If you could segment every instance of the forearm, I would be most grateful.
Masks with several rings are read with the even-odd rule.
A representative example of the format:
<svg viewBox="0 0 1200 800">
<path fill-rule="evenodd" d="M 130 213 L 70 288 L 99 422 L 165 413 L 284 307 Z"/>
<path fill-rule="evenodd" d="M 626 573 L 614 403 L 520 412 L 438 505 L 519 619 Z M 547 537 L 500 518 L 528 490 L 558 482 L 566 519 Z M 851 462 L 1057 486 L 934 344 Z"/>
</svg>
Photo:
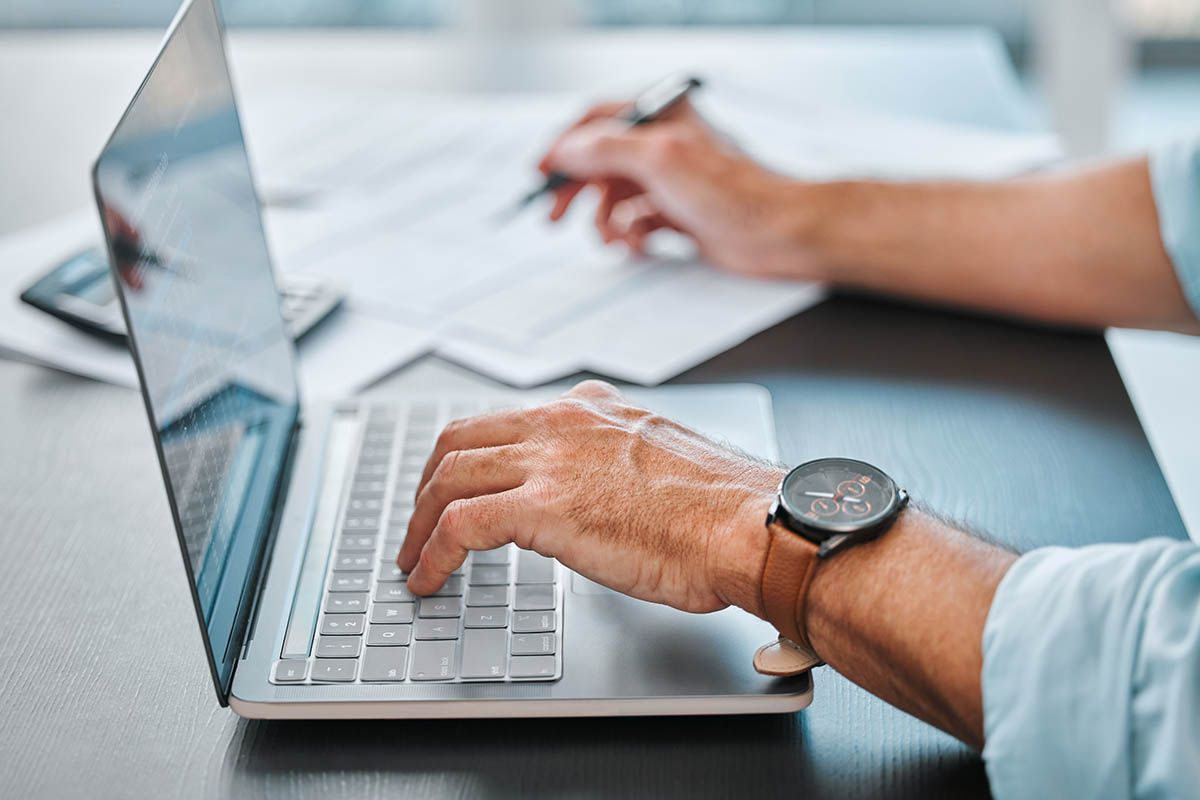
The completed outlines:
<svg viewBox="0 0 1200 800">
<path fill-rule="evenodd" d="M 879 539 L 845 551 L 823 562 L 809 591 L 805 623 L 813 647 L 827 663 L 849 679 L 888 702 L 980 748 L 982 744 L 983 719 L 980 683 L 982 632 L 996 587 L 1016 556 L 955 529 L 918 510 L 913 508 L 901 514 L 892 530 Z"/>
<path fill-rule="evenodd" d="M 1146 159 L 1138 159 L 1093 168 L 995 183 L 895 183 L 862 181 L 796 185 L 792 202 L 804 254 L 819 265 L 819 272 L 835 284 L 1054 323 L 1091 327 L 1124 326 L 1200 332 L 1162 243 Z"/>
</svg>

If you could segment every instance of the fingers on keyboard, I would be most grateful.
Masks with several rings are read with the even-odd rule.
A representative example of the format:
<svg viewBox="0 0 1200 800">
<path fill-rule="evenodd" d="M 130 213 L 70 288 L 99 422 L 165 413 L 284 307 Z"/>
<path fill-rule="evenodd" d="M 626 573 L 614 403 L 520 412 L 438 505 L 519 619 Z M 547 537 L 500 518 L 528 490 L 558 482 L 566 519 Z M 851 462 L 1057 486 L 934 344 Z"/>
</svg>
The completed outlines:
<svg viewBox="0 0 1200 800">
<path fill-rule="evenodd" d="M 473 553 L 434 595 L 417 598 L 407 589 L 407 574 L 397 567 L 394 558 L 404 538 L 412 506 L 412 496 L 436 437 L 447 419 L 447 409 L 420 403 L 411 407 L 403 439 L 398 436 L 403 416 L 390 406 L 370 410 L 341 523 L 330 559 L 327 583 L 310 658 L 286 658 L 275 662 L 270 680 L 277 684 L 395 683 L 440 681 L 554 680 L 560 670 L 559 590 L 556 561 L 511 545 Z M 475 413 L 463 407 L 457 417 Z"/>
</svg>

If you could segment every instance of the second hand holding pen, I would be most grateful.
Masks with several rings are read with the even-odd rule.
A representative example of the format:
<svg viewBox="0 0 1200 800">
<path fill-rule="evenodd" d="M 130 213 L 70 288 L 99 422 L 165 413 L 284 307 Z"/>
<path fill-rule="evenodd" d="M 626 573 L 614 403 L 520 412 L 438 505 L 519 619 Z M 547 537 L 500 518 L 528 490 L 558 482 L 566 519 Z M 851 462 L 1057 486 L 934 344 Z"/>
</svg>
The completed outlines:
<svg viewBox="0 0 1200 800">
<path fill-rule="evenodd" d="M 667 113 L 694 90 L 699 88 L 704 84 L 699 78 L 692 76 L 667 78 L 655 84 L 637 96 L 629 110 L 618 118 L 625 121 L 631 128 L 647 124 L 655 121 Z M 543 184 L 521 197 L 511 210 L 510 214 L 516 214 L 542 195 L 553 192 L 575 181 L 571 176 L 555 171 L 548 174 Z"/>
</svg>

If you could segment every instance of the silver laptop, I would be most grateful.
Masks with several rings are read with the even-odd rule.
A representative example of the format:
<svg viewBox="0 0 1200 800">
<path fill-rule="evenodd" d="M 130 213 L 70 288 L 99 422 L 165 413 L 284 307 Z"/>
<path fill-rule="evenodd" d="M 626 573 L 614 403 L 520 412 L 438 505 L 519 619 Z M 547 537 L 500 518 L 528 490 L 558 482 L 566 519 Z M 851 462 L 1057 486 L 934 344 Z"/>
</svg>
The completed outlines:
<svg viewBox="0 0 1200 800">
<path fill-rule="evenodd" d="M 181 8 L 150 71 L 94 166 L 94 188 L 217 698 L 247 718 L 566 716 L 780 712 L 799 710 L 811 701 L 811 678 L 769 679 L 752 671 L 753 650 L 774 637 L 771 627 L 737 610 L 695 616 L 620 596 L 538 555 L 512 546 L 474 554 L 434 597 L 414 598 L 393 561 L 405 534 L 414 487 L 437 433 L 447 420 L 495 407 L 535 403 L 548 397 L 522 393 L 482 397 L 404 397 L 388 402 L 302 402 L 224 52 L 221 22 L 212 0 L 192 0 Z M 760 387 L 728 386 L 637 391 L 635 400 L 763 456 L 775 455 L 770 399 Z"/>
</svg>

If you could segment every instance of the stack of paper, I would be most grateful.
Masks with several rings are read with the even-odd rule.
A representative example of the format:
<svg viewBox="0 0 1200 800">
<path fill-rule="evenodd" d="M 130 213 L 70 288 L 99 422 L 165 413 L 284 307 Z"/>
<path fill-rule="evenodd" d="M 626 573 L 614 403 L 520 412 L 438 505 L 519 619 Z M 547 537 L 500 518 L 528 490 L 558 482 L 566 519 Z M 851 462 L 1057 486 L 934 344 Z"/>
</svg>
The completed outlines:
<svg viewBox="0 0 1200 800">
<path fill-rule="evenodd" d="M 515 386 L 535 385 L 585 369 L 644 385 L 667 380 L 823 298 L 823 287 L 804 282 L 750 280 L 714 270 L 674 242 L 659 257 L 635 259 L 601 245 L 591 227 L 587 200 L 558 226 L 547 223 L 545 206 L 535 206 L 516 216 L 505 215 L 517 197 L 540 180 L 533 166 L 551 138 L 584 104 L 581 98 L 556 96 L 280 96 L 245 104 L 243 110 L 277 268 L 329 275 L 349 287 L 348 308 L 302 341 L 300 354 L 305 383 L 326 393 L 358 389 L 429 349 Z M 748 150 L 781 171 L 816 177 L 847 175 L 990 177 L 1024 171 L 1057 157 L 1055 144 L 1044 137 L 1010 136 L 833 108 L 791 107 L 719 83 L 704 98 L 704 111 Z M 30 309 L 16 308 L 15 293 L 55 259 L 96 238 L 95 224 L 84 217 L 0 245 L 1 283 L 14 321 L 0 330 L 0 344 L 50 364 L 106 380 L 130 384 L 134 377 L 124 351 L 95 342 Z"/>
</svg>

